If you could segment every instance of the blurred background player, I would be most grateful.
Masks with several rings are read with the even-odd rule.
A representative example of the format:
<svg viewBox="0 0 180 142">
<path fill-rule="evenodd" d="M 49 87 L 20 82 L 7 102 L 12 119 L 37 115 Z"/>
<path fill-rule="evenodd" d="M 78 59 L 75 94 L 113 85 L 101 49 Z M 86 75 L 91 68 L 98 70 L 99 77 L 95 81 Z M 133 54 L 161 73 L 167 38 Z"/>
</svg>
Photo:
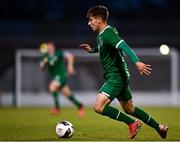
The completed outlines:
<svg viewBox="0 0 180 142">
<path fill-rule="evenodd" d="M 140 120 L 142 120 L 145 123 L 156 130 L 162 138 L 166 138 L 168 127 L 165 125 L 161 125 L 157 122 L 148 114 L 139 108 L 134 105 L 131 94 L 131 91 L 129 87 L 129 83 L 130 75 L 123 57 L 123 53 L 124 51 L 135 65 L 141 75 L 145 75 L 149 76 L 151 73 L 151 65 L 145 64 L 141 62 L 132 49 L 128 46 L 124 40 L 120 38 L 116 29 L 112 26 L 108 25 L 107 20 L 109 14 L 107 8 L 103 6 L 98 5 L 88 10 L 87 15 L 88 20 L 88 24 L 92 29 L 93 31 L 98 33 L 97 40 L 97 48 L 92 48 L 87 44 L 82 44 L 79 46 L 87 51 L 87 52 L 92 53 L 99 52 L 100 60 L 102 64 L 104 71 L 104 78 L 106 82 L 104 84 L 99 91 L 98 95 L 97 95 L 95 104 L 94 108 L 96 112 L 109 117 L 116 120 L 125 122 L 129 127 L 129 132 L 128 137 L 132 139 L 135 137 L 141 125 L 142 125 Z M 126 113 L 136 117 L 136 118 L 141 119 L 135 121 L 135 120 L 129 117 L 115 108 L 108 105 L 116 98 L 117 98 L 123 109 Z"/>
<path fill-rule="evenodd" d="M 43 71 L 47 65 L 48 69 L 48 70 L 52 78 L 52 80 L 49 85 L 49 91 L 52 95 L 54 99 L 54 101 L 55 107 L 51 109 L 52 114 L 59 114 L 60 112 L 59 93 L 60 90 L 61 94 L 68 98 L 78 109 L 78 113 L 79 117 L 82 117 L 84 114 L 84 107 L 75 97 L 72 93 L 67 83 L 69 74 L 70 75 L 72 75 L 75 73 L 74 64 L 74 56 L 69 52 L 60 50 L 55 48 L 55 44 L 53 42 L 50 42 L 42 44 L 41 43 L 40 50 L 42 54 L 42 58 L 40 63 L 40 67 Z M 64 58 L 67 62 L 67 68 L 64 62 Z"/>
</svg>

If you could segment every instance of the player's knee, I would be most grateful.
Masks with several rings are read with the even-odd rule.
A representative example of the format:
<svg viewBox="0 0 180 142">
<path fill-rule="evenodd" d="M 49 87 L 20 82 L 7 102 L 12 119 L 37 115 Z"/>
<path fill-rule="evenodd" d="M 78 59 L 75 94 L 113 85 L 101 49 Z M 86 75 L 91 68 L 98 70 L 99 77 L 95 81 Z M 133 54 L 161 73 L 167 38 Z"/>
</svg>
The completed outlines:
<svg viewBox="0 0 180 142">
<path fill-rule="evenodd" d="M 132 114 L 132 111 L 130 110 L 124 110 L 126 114 Z"/>
<path fill-rule="evenodd" d="M 130 114 L 130 115 L 134 113 L 134 108 L 133 107 L 131 108 L 125 108 L 124 110 L 126 114 Z"/>
<path fill-rule="evenodd" d="M 101 106 L 96 104 L 94 107 L 95 112 L 97 113 L 101 113 L 102 111 L 102 107 Z"/>
<path fill-rule="evenodd" d="M 70 90 L 66 89 L 62 89 L 61 93 L 66 97 L 70 96 L 72 94 Z"/>
<path fill-rule="evenodd" d="M 58 90 L 57 89 L 55 86 L 51 85 L 49 85 L 49 90 L 50 92 L 54 92 Z"/>
</svg>

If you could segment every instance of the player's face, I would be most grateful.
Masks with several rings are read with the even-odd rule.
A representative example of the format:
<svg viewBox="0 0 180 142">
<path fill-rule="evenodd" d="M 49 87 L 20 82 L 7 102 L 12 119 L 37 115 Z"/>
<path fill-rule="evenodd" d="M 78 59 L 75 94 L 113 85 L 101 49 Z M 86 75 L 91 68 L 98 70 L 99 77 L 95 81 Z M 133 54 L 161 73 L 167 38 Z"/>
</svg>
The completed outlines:
<svg viewBox="0 0 180 142">
<path fill-rule="evenodd" d="M 48 45 L 48 48 L 47 49 L 49 54 L 53 53 L 55 49 L 54 45 L 51 43 L 46 44 Z"/>
<path fill-rule="evenodd" d="M 94 32 L 99 32 L 100 20 L 100 18 L 96 17 L 91 17 L 93 16 L 89 17 L 88 25 L 91 27 Z"/>
</svg>

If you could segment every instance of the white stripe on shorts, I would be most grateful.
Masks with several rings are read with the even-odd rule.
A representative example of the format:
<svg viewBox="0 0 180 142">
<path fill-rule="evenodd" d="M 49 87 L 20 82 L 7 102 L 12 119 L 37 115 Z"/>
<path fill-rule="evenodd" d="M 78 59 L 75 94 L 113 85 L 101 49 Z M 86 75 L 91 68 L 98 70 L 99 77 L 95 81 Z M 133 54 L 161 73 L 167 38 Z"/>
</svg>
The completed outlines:
<svg viewBox="0 0 180 142">
<path fill-rule="evenodd" d="M 103 94 L 107 96 L 107 97 L 111 96 L 105 92 L 100 92 Z"/>
</svg>

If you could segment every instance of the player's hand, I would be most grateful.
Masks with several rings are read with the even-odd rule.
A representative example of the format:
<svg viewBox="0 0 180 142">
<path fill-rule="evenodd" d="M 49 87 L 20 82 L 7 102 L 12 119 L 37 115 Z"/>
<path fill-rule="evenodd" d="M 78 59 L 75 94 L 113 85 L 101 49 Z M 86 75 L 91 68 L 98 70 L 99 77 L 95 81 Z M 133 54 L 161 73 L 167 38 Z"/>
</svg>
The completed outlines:
<svg viewBox="0 0 180 142">
<path fill-rule="evenodd" d="M 45 69 L 45 63 L 44 62 L 40 62 L 40 68 L 43 72 Z"/>
<path fill-rule="evenodd" d="M 90 52 L 92 50 L 90 46 L 87 44 L 81 44 L 79 47 L 87 51 L 88 52 Z"/>
<path fill-rule="evenodd" d="M 42 71 L 44 71 L 46 66 L 48 62 L 48 59 L 46 58 L 44 58 L 43 61 L 40 62 L 40 67 Z"/>
<path fill-rule="evenodd" d="M 145 74 L 145 75 L 149 76 L 150 75 L 152 70 L 151 65 L 147 64 L 145 64 L 142 62 L 138 62 L 135 64 L 137 68 L 141 75 Z"/>
<path fill-rule="evenodd" d="M 70 65 L 67 70 L 68 70 L 68 74 L 71 75 L 75 74 L 75 70 L 74 67 L 70 67 Z"/>
</svg>

